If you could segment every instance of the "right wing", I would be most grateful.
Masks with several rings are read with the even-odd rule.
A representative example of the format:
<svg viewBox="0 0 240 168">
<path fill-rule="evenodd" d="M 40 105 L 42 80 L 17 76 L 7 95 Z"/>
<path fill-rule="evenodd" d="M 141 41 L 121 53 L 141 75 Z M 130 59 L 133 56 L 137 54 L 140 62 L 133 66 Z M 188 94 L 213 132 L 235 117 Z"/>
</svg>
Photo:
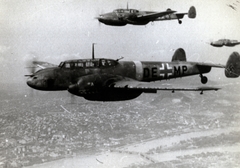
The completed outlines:
<svg viewBox="0 0 240 168">
<path fill-rule="evenodd" d="M 200 91 L 201 93 L 204 91 L 216 91 L 220 89 L 221 88 L 213 87 L 205 87 L 207 86 L 201 87 L 168 87 L 160 86 L 155 83 L 151 82 L 141 82 L 133 80 L 122 80 L 115 82 L 110 85 L 111 88 L 125 89 L 132 90 L 140 90 L 146 93 L 156 93 L 158 89 L 159 90 L 166 90 L 174 92 L 175 91 Z"/>
</svg>

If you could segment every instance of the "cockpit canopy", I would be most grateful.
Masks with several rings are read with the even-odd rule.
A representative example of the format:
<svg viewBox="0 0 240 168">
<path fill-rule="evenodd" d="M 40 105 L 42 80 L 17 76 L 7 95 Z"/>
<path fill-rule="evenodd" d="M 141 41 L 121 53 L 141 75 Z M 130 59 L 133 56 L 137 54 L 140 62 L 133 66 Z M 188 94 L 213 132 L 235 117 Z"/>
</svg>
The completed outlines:
<svg viewBox="0 0 240 168">
<path fill-rule="evenodd" d="M 76 60 L 68 60 L 60 63 L 59 66 L 61 68 L 71 69 L 76 68 L 93 68 L 106 67 L 110 67 L 114 66 L 118 64 L 118 61 L 110 59 L 80 59 Z"/>
<path fill-rule="evenodd" d="M 116 9 L 112 12 L 123 13 L 139 13 L 139 11 L 135 9 Z"/>
</svg>

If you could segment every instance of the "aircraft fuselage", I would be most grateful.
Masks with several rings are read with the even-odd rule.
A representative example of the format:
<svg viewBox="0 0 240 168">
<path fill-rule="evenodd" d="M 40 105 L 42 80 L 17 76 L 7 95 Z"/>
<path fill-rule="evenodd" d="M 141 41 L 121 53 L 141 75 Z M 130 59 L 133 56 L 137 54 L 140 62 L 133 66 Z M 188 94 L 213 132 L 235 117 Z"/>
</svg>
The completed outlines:
<svg viewBox="0 0 240 168">
<path fill-rule="evenodd" d="M 99 20 L 99 22 L 112 26 L 124 26 L 128 24 L 137 25 L 145 25 L 149 23 L 150 22 L 157 21 L 170 20 L 177 19 L 180 25 L 183 22 L 179 19 L 183 19 L 184 15 L 188 15 L 189 18 L 195 18 L 196 16 L 196 10 L 194 6 L 193 6 L 189 9 L 188 13 L 175 13 L 177 12 L 170 9 L 166 9 L 168 10 L 162 12 L 148 11 L 141 11 L 134 9 L 116 9 L 111 12 L 99 15 L 100 16 L 95 18 Z"/>
<path fill-rule="evenodd" d="M 150 12 L 144 12 L 133 9 L 127 10 L 119 9 L 116 11 L 100 15 L 101 16 L 97 18 L 100 22 L 106 24 L 106 25 L 117 26 L 124 26 L 128 24 L 139 25 L 144 25 L 148 24 L 151 20 L 140 20 L 136 19 L 137 17 L 137 15 L 142 15 L 147 14 Z M 156 12 L 152 12 L 150 13 L 155 13 Z"/>
<path fill-rule="evenodd" d="M 212 67 L 199 67 L 193 62 L 165 62 L 125 61 L 119 61 L 111 60 L 116 62 L 116 65 L 111 65 L 105 66 L 101 65 L 93 67 L 78 68 L 78 67 L 71 68 L 61 67 L 47 68 L 34 73 L 34 75 L 28 79 L 27 84 L 31 87 L 35 89 L 42 90 L 66 90 L 70 85 L 78 82 L 82 78 L 87 78 L 88 76 L 95 75 L 100 76 L 99 78 L 103 81 L 100 82 L 104 83 L 105 78 L 101 76 L 108 76 L 106 80 L 112 76 L 120 76 L 126 78 L 130 78 L 139 81 L 146 81 L 148 82 L 160 80 L 165 80 L 199 74 L 209 73 Z M 91 81 L 91 79 L 87 79 L 86 81 Z M 105 58 L 101 60 L 106 60 Z"/>
</svg>

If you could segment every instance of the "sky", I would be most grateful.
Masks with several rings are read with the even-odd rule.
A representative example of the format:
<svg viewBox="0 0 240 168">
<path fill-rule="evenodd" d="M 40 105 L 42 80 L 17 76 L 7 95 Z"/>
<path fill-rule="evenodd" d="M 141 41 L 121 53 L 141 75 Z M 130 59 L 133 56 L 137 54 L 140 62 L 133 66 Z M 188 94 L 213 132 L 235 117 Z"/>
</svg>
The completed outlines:
<svg viewBox="0 0 240 168">
<path fill-rule="evenodd" d="M 240 24 L 240 0 L 211 0 L 207 1 L 193 0 L 181 0 L 177 1 L 169 0 L 123 0 L 121 1 L 113 0 L 21 0 L 0 0 L 0 83 L 25 83 L 26 79 L 24 75 L 29 73 L 25 67 L 27 62 L 35 57 L 40 61 L 44 61 L 57 64 L 64 60 L 82 58 L 91 58 L 91 44 L 96 42 L 95 51 L 95 57 L 116 59 L 123 56 L 126 61 L 131 60 L 170 61 L 174 51 L 178 48 L 184 48 L 188 61 L 195 61 L 217 63 L 225 64 L 230 54 L 234 51 L 240 51 L 240 46 L 232 47 L 215 48 L 209 45 L 210 41 L 226 38 L 240 40 L 240 34 L 239 30 Z M 197 11 L 197 17 L 194 19 L 190 19 L 186 16 L 182 19 L 183 23 L 179 25 L 177 20 L 153 22 L 145 26 L 139 26 L 129 25 L 122 27 L 115 27 L 99 24 L 95 17 L 102 13 L 110 12 L 117 8 L 126 8 L 128 2 L 129 8 L 141 10 L 156 11 L 164 11 L 169 8 L 181 12 L 187 12 L 190 6 L 195 6 Z M 215 76 L 223 73 L 223 70 L 215 70 L 210 72 L 210 76 Z M 227 4 L 235 6 L 236 10 L 231 9 Z"/>
</svg>

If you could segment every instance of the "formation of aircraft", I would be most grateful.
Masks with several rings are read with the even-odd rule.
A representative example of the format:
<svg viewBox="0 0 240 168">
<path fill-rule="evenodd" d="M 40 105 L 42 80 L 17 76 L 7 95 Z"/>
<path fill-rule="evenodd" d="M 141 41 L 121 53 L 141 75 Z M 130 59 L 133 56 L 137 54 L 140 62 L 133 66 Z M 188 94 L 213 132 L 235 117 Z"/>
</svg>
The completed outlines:
<svg viewBox="0 0 240 168">
<path fill-rule="evenodd" d="M 215 64 L 211 63 L 189 62 L 187 61 L 185 51 L 181 48 L 176 50 L 170 62 L 154 61 L 123 61 L 105 58 L 94 58 L 94 43 L 92 46 L 92 59 L 80 59 L 68 60 L 61 62 L 58 66 L 45 62 L 35 61 L 31 62 L 41 70 L 36 71 L 32 68 L 32 73 L 28 75 L 27 85 L 36 90 L 49 91 L 55 91 L 66 90 L 72 94 L 93 101 L 118 101 L 134 99 L 143 93 L 155 93 L 159 90 L 178 91 L 200 91 L 201 95 L 205 91 L 217 90 L 221 88 L 213 87 L 165 87 L 158 84 L 153 85 L 153 81 L 169 80 L 175 78 L 181 78 L 194 75 L 199 75 L 202 84 L 206 84 L 208 82 L 208 78 L 204 74 L 209 73 L 212 67 L 225 69 L 225 76 L 229 78 L 236 78 L 240 76 L 240 56 L 238 52 L 234 52 L 230 55 L 226 65 Z M 171 9 L 161 12 L 145 11 L 141 11 L 134 9 L 129 9 L 127 5 L 127 9 L 117 9 L 109 13 L 101 14 L 97 19 L 104 24 L 114 26 L 124 26 L 128 24 L 139 25 L 145 25 L 150 22 L 157 21 L 177 19 L 180 25 L 182 23 L 181 19 L 186 15 L 190 18 L 196 18 L 196 10 L 194 6 L 190 7 L 188 13 L 177 13 Z M 210 44 L 215 47 L 230 46 L 234 46 L 240 44 L 237 40 L 221 39 Z"/>
<path fill-rule="evenodd" d="M 127 4 L 127 9 L 116 9 L 111 12 L 99 15 L 100 16 L 96 17 L 99 21 L 99 22 L 112 26 L 124 26 L 128 24 L 137 25 L 145 25 L 149 23 L 150 22 L 157 21 L 170 20 L 177 19 L 180 25 L 183 22 L 179 19 L 183 19 L 184 15 L 188 15 L 189 18 L 195 18 L 196 16 L 196 10 L 194 6 L 190 7 L 188 13 L 176 13 L 176 11 L 169 9 L 165 11 L 161 12 L 147 11 L 142 11 L 134 9 L 129 9 Z"/>
<path fill-rule="evenodd" d="M 88 100 L 97 101 L 118 101 L 134 99 L 143 93 L 155 93 L 159 90 L 180 91 L 200 91 L 201 95 L 204 91 L 213 90 L 217 90 L 220 88 L 212 87 L 201 87 L 189 88 L 185 87 L 181 88 L 168 87 L 152 85 L 152 81 L 156 81 L 167 80 L 175 78 L 181 78 L 193 75 L 199 75 L 203 84 L 207 84 L 208 78 L 202 74 L 209 73 L 212 67 L 219 68 L 224 68 L 226 77 L 231 78 L 239 77 L 240 73 L 240 54 L 234 51 L 230 56 L 226 65 L 214 64 L 210 63 L 190 62 L 187 61 L 185 51 L 181 48 L 176 50 L 170 62 L 152 61 L 123 61 L 104 58 L 94 58 L 94 43 L 92 49 L 92 59 L 83 59 L 67 60 L 62 62 L 58 65 L 59 66 L 44 62 L 34 61 L 33 63 L 41 68 L 41 69 L 28 75 L 27 83 L 31 88 L 44 91 L 53 91 L 68 90 L 71 94 L 83 97 Z"/>
<path fill-rule="evenodd" d="M 229 47 L 233 47 L 240 44 L 240 42 L 236 41 L 238 40 L 223 39 L 219 39 L 219 40 L 212 42 L 209 44 L 215 47 L 221 47 L 225 46 Z"/>
</svg>

